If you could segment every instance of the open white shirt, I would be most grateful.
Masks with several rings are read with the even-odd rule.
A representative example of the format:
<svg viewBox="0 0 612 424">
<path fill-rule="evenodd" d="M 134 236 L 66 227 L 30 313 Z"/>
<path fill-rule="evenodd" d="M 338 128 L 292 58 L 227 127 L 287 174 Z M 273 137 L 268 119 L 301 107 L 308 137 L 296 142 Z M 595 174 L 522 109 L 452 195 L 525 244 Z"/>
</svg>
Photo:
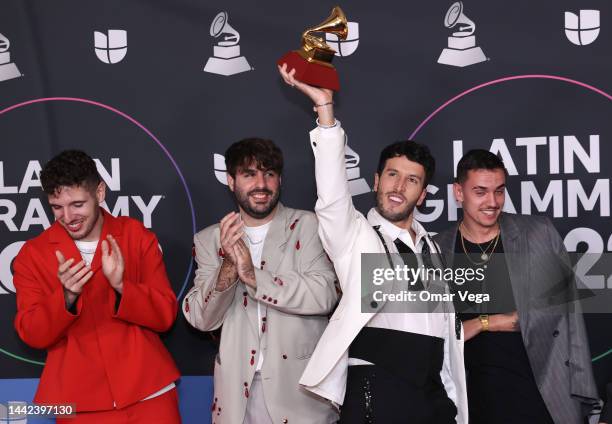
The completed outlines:
<svg viewBox="0 0 612 424">
<path fill-rule="evenodd" d="M 249 227 L 245 225 L 244 228 L 247 244 L 249 248 L 252 259 L 253 265 L 259 268 L 261 264 L 261 258 L 265 239 L 271 223 L 271 221 L 263 225 L 255 227 Z M 257 301 L 258 321 L 258 327 L 260 343 L 261 343 L 262 331 L 262 306 L 259 300 Z M 260 353 L 256 367 L 256 372 L 260 371 L 263 365 L 264 357 L 261 347 L 259 350 Z"/>
</svg>

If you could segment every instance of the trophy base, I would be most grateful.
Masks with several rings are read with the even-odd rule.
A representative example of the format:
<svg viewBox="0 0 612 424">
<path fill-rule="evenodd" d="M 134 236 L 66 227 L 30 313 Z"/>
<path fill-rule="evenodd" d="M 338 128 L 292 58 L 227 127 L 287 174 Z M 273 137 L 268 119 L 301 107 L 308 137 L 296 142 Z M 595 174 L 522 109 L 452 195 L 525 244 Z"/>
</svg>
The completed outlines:
<svg viewBox="0 0 612 424">
<path fill-rule="evenodd" d="M 464 67 L 488 60 L 480 47 L 473 47 L 462 50 L 446 48 L 443 50 L 438 60 L 438 63 L 453 66 Z"/>
<path fill-rule="evenodd" d="M 203 70 L 203 71 L 221 75 L 228 76 L 252 70 L 251 67 L 244 56 L 235 57 L 228 59 L 221 58 L 213 56 L 209 58 Z"/>
<path fill-rule="evenodd" d="M 339 91 L 340 88 L 338 75 L 335 68 L 321 65 L 316 63 L 307 61 L 296 50 L 288 53 L 276 62 L 280 67 L 286 62 L 288 70 L 295 69 L 295 78 L 299 81 L 303 82 L 307 84 L 336 91 Z"/>
<path fill-rule="evenodd" d="M 0 81 L 4 81 L 16 78 L 22 76 L 15 63 L 8 63 L 0 65 Z"/>
</svg>

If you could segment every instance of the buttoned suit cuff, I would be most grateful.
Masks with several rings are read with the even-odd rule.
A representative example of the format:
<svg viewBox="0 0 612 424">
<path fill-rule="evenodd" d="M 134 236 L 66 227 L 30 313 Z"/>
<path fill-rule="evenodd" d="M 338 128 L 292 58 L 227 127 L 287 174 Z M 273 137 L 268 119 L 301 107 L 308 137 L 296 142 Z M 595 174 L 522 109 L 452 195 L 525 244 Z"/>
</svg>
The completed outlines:
<svg viewBox="0 0 612 424">
<path fill-rule="evenodd" d="M 256 300 L 273 305 L 279 304 L 276 294 L 279 284 L 282 284 L 282 281 L 272 275 L 272 273 L 266 270 L 255 268 L 256 289 L 247 286 L 250 295 Z"/>
</svg>

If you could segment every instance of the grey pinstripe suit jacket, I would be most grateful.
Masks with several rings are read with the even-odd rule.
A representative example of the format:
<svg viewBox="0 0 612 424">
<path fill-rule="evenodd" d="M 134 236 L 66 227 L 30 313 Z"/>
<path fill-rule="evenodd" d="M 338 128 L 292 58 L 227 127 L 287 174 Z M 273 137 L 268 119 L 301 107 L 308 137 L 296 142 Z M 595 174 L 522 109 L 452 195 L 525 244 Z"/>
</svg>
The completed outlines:
<svg viewBox="0 0 612 424">
<path fill-rule="evenodd" d="M 522 337 L 538 388 L 555 423 L 562 424 L 581 424 L 585 415 L 594 407 L 598 398 L 592 370 L 590 353 L 583 318 L 578 308 L 574 311 L 572 303 L 552 298 L 553 293 L 558 293 L 561 283 L 565 286 L 560 299 L 565 299 L 568 294 L 575 299 L 575 281 L 571 277 L 569 259 L 561 238 L 548 218 L 539 216 L 525 216 L 502 213 L 500 222 L 502 239 L 513 292 L 518 312 Z M 458 224 L 436 236 L 448 265 L 452 266 Z"/>
</svg>

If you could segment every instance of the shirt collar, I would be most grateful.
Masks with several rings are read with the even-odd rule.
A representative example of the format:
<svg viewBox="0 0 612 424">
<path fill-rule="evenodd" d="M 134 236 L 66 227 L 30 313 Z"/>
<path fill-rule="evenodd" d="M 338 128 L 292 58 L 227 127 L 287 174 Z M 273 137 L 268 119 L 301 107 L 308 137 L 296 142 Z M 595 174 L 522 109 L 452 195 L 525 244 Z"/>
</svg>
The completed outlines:
<svg viewBox="0 0 612 424">
<path fill-rule="evenodd" d="M 375 208 L 371 208 L 367 216 L 368 222 L 373 226 L 380 226 L 381 231 L 387 236 L 393 240 L 399 239 L 414 251 L 416 252 L 420 252 L 423 241 L 428 234 L 424 227 L 415 219 L 413 218 L 411 227 L 416 236 L 414 243 L 409 232 L 406 230 L 395 225 L 383 217 Z"/>
</svg>

